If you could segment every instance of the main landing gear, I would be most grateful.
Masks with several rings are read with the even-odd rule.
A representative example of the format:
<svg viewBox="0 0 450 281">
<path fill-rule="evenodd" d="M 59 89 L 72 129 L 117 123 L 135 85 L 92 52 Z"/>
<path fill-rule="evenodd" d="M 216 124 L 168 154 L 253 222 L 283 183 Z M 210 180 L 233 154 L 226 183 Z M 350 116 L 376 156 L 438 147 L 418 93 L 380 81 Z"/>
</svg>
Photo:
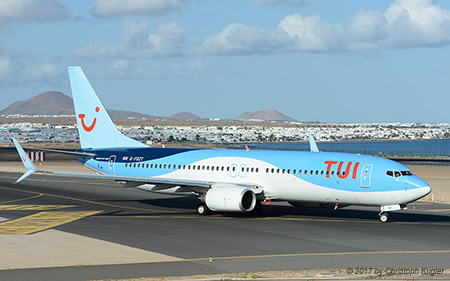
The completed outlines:
<svg viewBox="0 0 450 281">
<path fill-rule="evenodd" d="M 197 212 L 198 214 L 204 216 L 213 214 L 212 213 L 212 212 L 205 203 L 200 203 L 197 207 Z"/>
<path fill-rule="evenodd" d="M 389 215 L 389 213 L 385 212 L 381 212 L 379 213 L 380 219 L 380 221 L 383 223 L 388 222 L 390 218 Z"/>
</svg>

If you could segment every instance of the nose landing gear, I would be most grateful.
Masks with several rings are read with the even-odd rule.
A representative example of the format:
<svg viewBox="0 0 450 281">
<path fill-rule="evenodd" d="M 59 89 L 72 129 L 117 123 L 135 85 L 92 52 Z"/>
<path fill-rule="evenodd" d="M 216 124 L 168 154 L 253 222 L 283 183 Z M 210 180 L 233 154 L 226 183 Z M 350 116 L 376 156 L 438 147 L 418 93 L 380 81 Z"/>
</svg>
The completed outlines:
<svg viewBox="0 0 450 281">
<path fill-rule="evenodd" d="M 383 223 L 388 222 L 390 218 L 389 215 L 389 213 L 385 212 L 381 212 L 379 213 L 380 219 L 380 221 Z"/>
</svg>

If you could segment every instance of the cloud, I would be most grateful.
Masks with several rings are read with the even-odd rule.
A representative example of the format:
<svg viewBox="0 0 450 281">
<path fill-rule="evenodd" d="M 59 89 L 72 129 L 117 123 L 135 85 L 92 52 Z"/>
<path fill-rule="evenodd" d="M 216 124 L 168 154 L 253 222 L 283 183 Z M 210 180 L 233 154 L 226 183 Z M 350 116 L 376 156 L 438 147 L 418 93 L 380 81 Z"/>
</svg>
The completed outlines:
<svg viewBox="0 0 450 281">
<path fill-rule="evenodd" d="M 310 1 L 306 0 L 253 0 L 254 3 L 258 5 L 267 5 L 271 6 L 284 5 L 298 6 L 305 5 L 309 5 L 310 3 Z"/>
<path fill-rule="evenodd" d="M 160 25 L 157 29 L 157 32 L 153 34 L 149 32 L 150 26 L 146 23 L 140 23 L 135 20 L 131 20 L 126 22 L 123 29 L 120 33 L 122 36 L 122 43 L 118 45 L 96 43 L 84 48 L 75 50 L 71 56 L 80 59 L 99 59 L 120 58 L 125 59 L 148 58 L 174 56 L 182 56 L 186 53 L 184 36 L 185 30 L 179 26 L 176 22 L 172 22 Z"/>
<path fill-rule="evenodd" d="M 69 13 L 65 6 L 54 0 L 2 0 L 0 3 L 0 26 L 16 22 L 39 22 L 37 23 L 60 21 L 65 20 L 69 18 Z"/>
<path fill-rule="evenodd" d="M 174 77 L 185 77 L 191 75 L 197 76 L 200 75 L 207 73 L 211 73 L 211 71 L 213 71 L 209 65 L 200 61 L 189 61 L 184 64 L 175 64 L 172 66 L 173 72 Z"/>
<path fill-rule="evenodd" d="M 450 11 L 442 8 L 431 0 L 395 0 L 385 11 L 377 10 L 361 10 L 351 17 L 347 23 L 331 23 L 321 18 L 319 14 L 305 16 L 298 14 L 287 15 L 273 29 L 233 22 L 217 33 L 198 41 L 185 38 L 186 30 L 173 21 L 159 26 L 156 33 L 151 33 L 149 23 L 141 23 L 134 21 L 127 21 L 121 33 L 123 39 L 121 43 L 116 45 L 95 43 L 85 48 L 76 50 L 73 54 L 76 58 L 99 59 L 110 58 L 121 59 L 153 58 L 157 57 L 186 56 L 243 55 L 294 52 L 320 52 L 324 53 L 343 52 L 370 52 L 389 49 L 424 47 L 446 45 L 450 43 Z"/>
<path fill-rule="evenodd" d="M 293 41 L 285 31 L 280 29 L 271 30 L 255 26 L 249 26 L 242 24 L 233 23 L 224 28 L 219 34 L 206 38 L 203 43 L 202 46 L 197 49 L 199 55 L 233 54 L 240 54 L 263 53 L 272 52 L 277 49 L 292 45 Z"/>
<path fill-rule="evenodd" d="M 0 81 L 2 86 L 10 85 L 11 86 L 17 86 L 22 85 L 25 83 L 31 83 L 35 85 L 45 84 L 48 85 L 57 85 L 62 82 L 62 77 L 57 65 L 49 62 L 40 64 L 36 64 L 34 60 L 27 50 L 5 50 L 0 45 Z"/>
<path fill-rule="evenodd" d="M 109 68 L 105 69 L 103 65 L 98 67 L 94 72 L 96 77 L 107 77 L 111 78 L 111 77 L 119 79 L 133 79 L 145 77 L 145 73 L 144 69 L 140 66 L 132 66 L 129 60 L 120 59 L 113 62 L 113 63 Z"/>
<path fill-rule="evenodd" d="M 175 10 L 181 9 L 187 6 L 186 5 L 184 0 L 127 0 L 95 0 L 95 8 L 94 12 L 96 16 L 103 17 L 117 17 L 135 15 L 142 15 L 146 16 L 155 17 L 161 16 Z"/>
</svg>

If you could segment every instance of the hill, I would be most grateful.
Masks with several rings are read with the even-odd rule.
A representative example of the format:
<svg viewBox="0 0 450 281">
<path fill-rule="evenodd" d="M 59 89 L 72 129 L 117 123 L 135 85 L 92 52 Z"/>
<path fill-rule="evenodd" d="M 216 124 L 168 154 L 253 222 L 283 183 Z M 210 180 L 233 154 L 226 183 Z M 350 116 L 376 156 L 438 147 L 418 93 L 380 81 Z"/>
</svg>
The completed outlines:
<svg viewBox="0 0 450 281">
<path fill-rule="evenodd" d="M 107 110 L 112 120 L 157 120 L 168 119 L 165 117 L 149 115 L 144 114 L 132 111 L 111 110 L 107 109 L 109 110 Z"/>
<path fill-rule="evenodd" d="M 45 92 L 27 100 L 15 102 L 0 112 L 0 115 L 12 115 L 16 114 L 29 116 L 38 115 L 44 116 L 45 115 L 75 115 L 73 102 L 72 98 L 69 97 L 60 92 L 52 91 Z M 113 120 L 148 120 L 167 119 L 166 117 L 154 116 L 131 111 L 109 110 L 108 111 Z"/>
<path fill-rule="evenodd" d="M 194 114 L 190 112 L 182 112 L 173 115 L 169 117 L 169 119 L 174 120 L 200 120 L 201 118 Z"/>
<path fill-rule="evenodd" d="M 10 115 L 14 114 L 29 115 L 74 115 L 74 109 L 73 102 L 71 98 L 61 93 L 62 92 L 48 91 L 50 92 L 45 92 L 27 100 L 21 101 L 17 101 L 1 111 L 0 110 L 0 115 Z"/>
<path fill-rule="evenodd" d="M 281 122 L 286 121 L 291 121 L 289 122 L 296 121 L 296 120 L 285 115 L 275 110 L 265 110 L 263 111 L 247 112 L 235 118 L 238 120 L 259 121 L 277 121 Z"/>
</svg>

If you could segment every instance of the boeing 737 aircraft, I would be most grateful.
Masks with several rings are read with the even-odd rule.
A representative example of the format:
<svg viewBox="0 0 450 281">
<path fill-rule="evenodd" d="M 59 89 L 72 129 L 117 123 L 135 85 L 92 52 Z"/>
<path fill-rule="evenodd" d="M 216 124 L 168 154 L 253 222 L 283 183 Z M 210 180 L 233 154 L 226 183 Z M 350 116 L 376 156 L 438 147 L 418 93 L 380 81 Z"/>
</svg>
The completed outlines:
<svg viewBox="0 0 450 281">
<path fill-rule="evenodd" d="M 97 174 L 70 173 L 43 171 L 36 168 L 27 156 L 17 140 L 12 139 L 28 171 L 16 181 L 16 184 L 35 172 L 44 172 L 59 176 L 70 176 L 91 178 L 112 179 L 122 183 L 122 187 L 131 187 L 146 191 L 170 194 L 196 195 L 200 200 L 197 211 L 201 216 L 214 212 L 258 212 L 263 204 L 268 204 L 273 201 L 286 201 L 293 205 L 318 205 L 332 204 L 374 206 L 380 207 L 380 220 L 386 223 L 389 219 L 389 212 L 406 209 L 407 204 L 423 197 L 432 192 L 429 184 L 413 174 L 407 167 L 391 160 L 371 156 L 340 153 L 330 153 L 320 152 L 312 137 L 310 137 L 311 152 L 234 150 L 222 149 L 154 148 L 122 135 L 116 128 L 84 73 L 80 67 L 69 67 L 69 74 L 81 146 L 76 152 L 65 152 L 76 156 L 79 162 L 96 171 Z"/>
</svg>

